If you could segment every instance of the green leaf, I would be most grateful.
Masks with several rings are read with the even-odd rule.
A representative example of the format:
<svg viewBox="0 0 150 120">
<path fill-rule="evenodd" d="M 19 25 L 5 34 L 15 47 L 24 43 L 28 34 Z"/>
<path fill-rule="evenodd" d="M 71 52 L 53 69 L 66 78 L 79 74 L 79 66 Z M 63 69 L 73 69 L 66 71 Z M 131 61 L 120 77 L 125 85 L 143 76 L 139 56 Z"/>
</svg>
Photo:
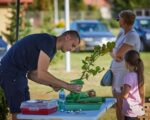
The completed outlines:
<svg viewBox="0 0 150 120">
<path fill-rule="evenodd" d="M 82 66 L 82 69 L 85 70 L 88 68 L 87 64 L 86 64 Z"/>
<path fill-rule="evenodd" d="M 88 79 L 90 75 L 91 75 L 95 76 L 98 72 L 99 73 L 101 72 L 105 69 L 100 67 L 101 66 L 96 66 L 94 69 L 94 63 L 99 57 L 104 55 L 110 51 L 111 51 L 114 46 L 115 46 L 115 42 L 109 42 L 106 44 L 101 45 L 103 46 L 96 46 L 95 45 L 94 50 L 91 55 L 86 57 L 85 60 L 82 60 L 83 65 L 82 68 L 83 72 L 82 73 L 81 78 Z"/>
<path fill-rule="evenodd" d="M 85 77 L 87 81 L 89 77 L 89 74 L 86 74 Z"/>
<path fill-rule="evenodd" d="M 83 65 L 84 64 L 86 64 L 88 63 L 84 60 L 82 60 Z"/>
<path fill-rule="evenodd" d="M 100 66 L 96 66 L 96 71 L 99 71 L 100 70 Z"/>
</svg>

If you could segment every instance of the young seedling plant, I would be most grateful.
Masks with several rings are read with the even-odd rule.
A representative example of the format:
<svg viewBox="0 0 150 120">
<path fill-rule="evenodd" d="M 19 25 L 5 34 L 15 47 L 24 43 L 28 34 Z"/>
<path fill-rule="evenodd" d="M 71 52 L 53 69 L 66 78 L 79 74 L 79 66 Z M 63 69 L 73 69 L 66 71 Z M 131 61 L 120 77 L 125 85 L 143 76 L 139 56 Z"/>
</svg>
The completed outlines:
<svg viewBox="0 0 150 120">
<path fill-rule="evenodd" d="M 101 45 L 103 46 L 96 46 L 94 47 L 94 51 L 92 52 L 90 56 L 85 57 L 84 61 L 83 59 L 82 61 L 83 65 L 82 66 L 82 73 L 80 78 L 78 79 L 72 80 L 71 83 L 74 84 L 84 85 L 84 80 L 88 80 L 90 75 L 93 75 L 94 76 L 99 73 L 103 71 L 104 69 L 103 67 L 97 66 L 94 65 L 95 61 L 101 56 L 102 56 L 111 51 L 112 51 L 113 48 L 115 44 L 114 42 L 109 42 L 106 44 Z M 70 92 L 70 93 L 66 98 L 67 102 L 73 102 L 75 103 L 83 100 L 84 101 L 89 101 L 87 102 L 94 101 L 92 100 L 99 102 L 97 101 L 102 101 L 102 98 L 100 97 L 96 97 L 96 95 L 95 91 L 91 91 L 95 93 L 94 97 L 88 96 L 91 94 L 89 89 L 89 91 L 85 92 L 78 92 L 80 93 Z"/>
<path fill-rule="evenodd" d="M 115 44 L 115 42 L 109 42 L 106 44 L 101 45 L 103 46 L 96 46 L 94 47 L 94 51 L 92 52 L 90 56 L 86 56 L 84 60 L 82 60 L 83 65 L 82 66 L 82 74 L 80 78 L 75 80 L 73 80 L 70 82 L 74 84 L 78 84 L 82 85 L 84 84 L 84 80 L 88 80 L 90 75 L 96 76 L 95 75 L 103 71 L 104 69 L 103 67 L 97 66 L 94 65 L 95 61 L 101 56 L 102 56 L 111 51 L 112 51 L 113 48 Z"/>
</svg>

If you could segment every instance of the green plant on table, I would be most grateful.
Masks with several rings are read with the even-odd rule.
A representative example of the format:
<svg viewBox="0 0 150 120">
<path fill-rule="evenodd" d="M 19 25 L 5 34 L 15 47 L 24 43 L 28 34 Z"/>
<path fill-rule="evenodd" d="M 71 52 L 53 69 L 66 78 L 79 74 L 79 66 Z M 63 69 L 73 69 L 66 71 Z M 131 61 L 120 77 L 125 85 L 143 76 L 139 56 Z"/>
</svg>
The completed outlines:
<svg viewBox="0 0 150 120">
<path fill-rule="evenodd" d="M 72 80 L 71 82 L 72 84 L 76 84 L 83 85 L 85 79 L 88 80 L 89 76 L 92 75 L 94 76 L 99 73 L 103 71 L 104 69 L 104 68 L 99 66 L 95 66 L 94 63 L 99 57 L 104 55 L 109 52 L 112 51 L 113 48 L 115 44 L 115 42 L 109 42 L 105 45 L 104 43 L 102 46 L 96 46 L 95 45 L 94 50 L 90 56 L 85 57 L 84 61 L 83 59 L 82 62 L 83 63 L 82 70 L 82 74 L 80 78 L 78 79 Z M 67 97 L 67 102 L 76 102 L 74 103 L 81 101 L 85 101 L 92 102 L 90 101 L 95 101 L 99 102 L 104 100 L 100 97 L 96 97 L 96 93 L 93 94 L 95 94 L 94 96 L 92 95 L 91 97 L 90 93 L 91 95 L 90 91 L 85 91 L 87 92 L 81 92 L 77 93 L 71 92 L 70 93 Z"/>
<path fill-rule="evenodd" d="M 83 79 L 84 81 L 85 79 L 88 80 L 89 76 L 92 75 L 94 76 L 98 73 L 102 72 L 104 69 L 104 68 L 99 66 L 95 66 L 94 63 L 99 57 L 104 55 L 109 52 L 112 51 L 113 48 L 115 44 L 115 42 L 109 42 L 106 44 L 101 45 L 103 46 L 96 46 L 94 47 L 94 51 L 92 52 L 90 56 L 85 57 L 84 61 L 83 59 L 82 61 L 83 65 L 82 66 L 82 74 L 80 78 L 75 80 L 72 80 L 71 83 L 76 84 L 78 84 L 83 85 L 84 83 Z"/>
</svg>

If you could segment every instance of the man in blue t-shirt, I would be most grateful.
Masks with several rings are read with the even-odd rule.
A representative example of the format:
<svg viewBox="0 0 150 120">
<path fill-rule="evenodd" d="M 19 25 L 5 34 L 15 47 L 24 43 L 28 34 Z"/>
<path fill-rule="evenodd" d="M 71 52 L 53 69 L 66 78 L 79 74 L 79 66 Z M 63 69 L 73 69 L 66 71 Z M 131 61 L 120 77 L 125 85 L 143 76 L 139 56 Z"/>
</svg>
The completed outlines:
<svg viewBox="0 0 150 120">
<path fill-rule="evenodd" d="M 38 83 L 45 85 L 50 86 L 56 91 L 57 91 L 61 88 L 67 89 L 67 90 L 71 91 L 78 92 L 81 90 L 82 86 L 78 85 L 73 85 L 65 82 L 55 77 L 47 71 L 50 62 L 53 58 L 57 50 L 60 50 L 64 52 L 69 51 L 71 51 L 78 46 L 80 42 L 80 38 L 78 33 L 75 31 L 70 30 L 65 32 L 61 35 L 57 37 L 45 33 L 37 34 L 32 34 L 25 37 L 20 40 L 19 40 L 11 47 L 7 53 L 3 58 L 0 63 L 0 86 L 3 88 L 10 111 L 12 114 L 12 120 L 16 120 L 16 114 L 20 112 L 20 108 L 21 102 L 25 101 L 30 99 L 29 95 L 28 86 L 28 78 Z"/>
</svg>

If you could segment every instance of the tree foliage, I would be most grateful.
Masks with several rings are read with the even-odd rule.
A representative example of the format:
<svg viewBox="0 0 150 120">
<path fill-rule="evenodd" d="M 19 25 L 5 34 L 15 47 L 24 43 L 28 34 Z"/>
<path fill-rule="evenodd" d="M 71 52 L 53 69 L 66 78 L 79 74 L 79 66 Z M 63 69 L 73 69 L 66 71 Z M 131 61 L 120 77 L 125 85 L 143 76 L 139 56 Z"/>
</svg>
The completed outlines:
<svg viewBox="0 0 150 120">
<path fill-rule="evenodd" d="M 7 32 L 2 32 L 2 33 L 5 37 L 7 39 L 8 43 L 12 44 L 11 45 L 15 43 L 17 39 L 16 38 L 16 5 L 14 4 L 10 4 L 10 10 L 9 12 L 11 16 L 6 16 L 7 18 L 10 22 L 11 23 L 7 23 L 6 28 Z M 18 39 L 19 38 L 23 37 L 30 33 L 30 26 L 31 28 L 30 22 L 26 20 L 24 14 L 24 9 L 22 5 L 21 8 L 19 18 L 19 35 Z"/>
<path fill-rule="evenodd" d="M 8 110 L 5 98 L 4 93 L 1 87 L 0 88 L 0 120 L 7 120 Z"/>
<path fill-rule="evenodd" d="M 70 10 L 72 11 L 81 10 L 85 10 L 85 5 L 83 1 L 84 0 L 70 0 Z M 59 10 L 64 10 L 65 0 L 58 0 L 58 4 Z"/>
<path fill-rule="evenodd" d="M 141 1 L 134 0 L 130 0 L 131 7 L 134 8 L 142 8 L 149 9 L 150 7 L 150 0 L 139 0 Z"/>
<path fill-rule="evenodd" d="M 139 8 L 149 9 L 150 7 L 150 0 L 139 0 L 141 1 L 135 0 L 112 0 L 112 3 L 113 7 L 112 5 L 113 14 L 116 15 L 122 10 L 129 9 L 133 10 L 134 9 L 141 9 Z"/>
<path fill-rule="evenodd" d="M 104 69 L 103 67 L 97 66 L 94 65 L 95 61 L 101 56 L 102 56 L 111 51 L 112 51 L 113 47 L 115 46 L 115 42 L 109 42 L 106 44 L 104 44 L 101 46 L 98 45 L 94 47 L 94 51 L 92 52 L 90 56 L 86 56 L 84 60 L 82 60 L 83 65 L 82 66 L 82 74 L 80 78 L 78 79 L 73 80 L 70 82 L 74 84 L 78 84 L 82 85 L 84 84 L 84 80 L 88 80 L 89 76 L 92 75 L 94 76 L 99 73 L 103 71 Z"/>
<path fill-rule="evenodd" d="M 52 8 L 53 8 L 53 0 L 33 0 L 33 4 L 30 5 L 30 10 L 37 10 L 42 11 L 46 11 Z"/>
<path fill-rule="evenodd" d="M 71 11 L 81 10 L 85 10 L 86 8 L 85 4 L 84 4 L 83 0 L 70 0 L 70 7 Z"/>
<path fill-rule="evenodd" d="M 2 32 L 3 36 L 4 35 L 8 42 L 9 43 L 12 45 L 16 40 L 16 6 L 12 4 L 10 6 L 11 10 L 9 10 L 9 13 L 12 15 L 8 17 L 9 16 L 6 16 L 7 18 L 10 22 L 11 23 L 7 23 L 6 28 L 7 32 Z"/>
<path fill-rule="evenodd" d="M 130 2 L 130 0 L 112 0 L 112 8 L 114 16 L 117 16 L 120 11 L 127 9 L 132 9 Z"/>
<path fill-rule="evenodd" d="M 101 45 L 103 46 L 99 46 L 99 45 L 94 47 L 94 50 L 90 56 L 88 56 L 83 60 L 82 61 L 83 64 L 82 69 L 82 74 L 80 79 L 86 79 L 86 81 L 89 77 L 91 75 L 95 76 L 96 74 L 101 72 L 105 69 L 103 68 L 102 68 L 99 66 L 95 66 L 94 63 L 99 57 L 104 55 L 109 52 L 112 51 L 113 48 L 115 44 L 115 42 L 109 42 L 106 44 Z"/>
</svg>

